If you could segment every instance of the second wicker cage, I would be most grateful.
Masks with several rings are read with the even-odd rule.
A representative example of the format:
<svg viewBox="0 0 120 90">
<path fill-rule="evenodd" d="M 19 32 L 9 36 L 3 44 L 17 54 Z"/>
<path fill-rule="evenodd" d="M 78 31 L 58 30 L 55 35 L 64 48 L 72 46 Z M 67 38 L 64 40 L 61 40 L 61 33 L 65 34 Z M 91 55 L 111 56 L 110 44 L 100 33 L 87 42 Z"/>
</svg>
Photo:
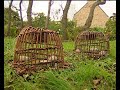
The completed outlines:
<svg viewBox="0 0 120 90">
<path fill-rule="evenodd" d="M 79 33 L 75 41 L 75 51 L 80 54 L 82 58 L 87 57 L 95 59 L 97 59 L 107 56 L 109 52 L 109 38 L 108 40 L 107 36 L 105 36 L 102 32 L 92 31 L 84 31 L 80 33 Z"/>
</svg>

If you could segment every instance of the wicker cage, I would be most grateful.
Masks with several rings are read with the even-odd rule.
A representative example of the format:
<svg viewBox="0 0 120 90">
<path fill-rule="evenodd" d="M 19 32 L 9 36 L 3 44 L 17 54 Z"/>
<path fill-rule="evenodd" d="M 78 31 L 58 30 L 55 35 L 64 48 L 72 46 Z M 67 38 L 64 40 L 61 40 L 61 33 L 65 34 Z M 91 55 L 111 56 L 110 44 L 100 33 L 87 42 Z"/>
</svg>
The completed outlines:
<svg viewBox="0 0 120 90">
<path fill-rule="evenodd" d="M 84 57 L 88 57 L 86 58 L 90 57 L 89 58 L 97 59 L 107 56 L 109 52 L 109 41 L 108 37 L 101 32 L 93 31 L 84 31 L 80 33 L 79 33 L 75 41 L 75 52 L 79 54 L 77 55 L 79 55 L 83 58 Z"/>
<path fill-rule="evenodd" d="M 55 31 L 49 30 L 48 29 L 44 30 L 39 28 L 35 28 L 30 26 L 28 27 L 23 28 L 18 36 L 17 36 L 15 49 L 14 56 L 14 67 L 16 68 L 20 68 L 22 70 L 26 70 L 28 71 L 34 69 L 39 69 L 44 66 L 54 67 L 57 68 L 61 65 L 64 60 L 63 55 L 63 48 L 60 36 Z"/>
</svg>

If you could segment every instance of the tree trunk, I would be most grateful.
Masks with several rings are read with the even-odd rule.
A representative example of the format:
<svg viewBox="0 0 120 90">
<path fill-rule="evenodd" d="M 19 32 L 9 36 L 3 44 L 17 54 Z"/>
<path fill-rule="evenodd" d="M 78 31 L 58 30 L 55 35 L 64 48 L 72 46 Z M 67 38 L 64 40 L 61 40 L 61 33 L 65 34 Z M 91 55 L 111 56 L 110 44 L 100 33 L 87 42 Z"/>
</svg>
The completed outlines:
<svg viewBox="0 0 120 90">
<path fill-rule="evenodd" d="M 32 10 L 33 0 L 29 0 L 29 5 L 28 6 L 27 13 L 28 25 L 31 26 L 32 26 L 32 19 L 31 14 Z"/>
<path fill-rule="evenodd" d="M 48 28 L 49 22 L 50 13 L 51 5 L 51 1 L 53 0 L 49 0 L 48 9 L 48 14 L 46 19 L 45 28 Z"/>
<path fill-rule="evenodd" d="M 101 1 L 99 0 L 98 0 L 94 3 L 93 4 L 91 8 L 90 7 L 90 12 L 85 24 L 83 27 L 83 31 L 86 30 L 88 30 L 91 25 L 93 19 L 94 11 L 96 6 L 101 5 L 106 3 L 106 0 Z"/>
<path fill-rule="evenodd" d="M 11 8 L 13 0 L 11 0 L 10 4 L 9 5 L 9 14 L 8 23 L 8 27 L 7 36 L 10 36 L 11 31 L 10 33 L 11 21 Z"/>
<path fill-rule="evenodd" d="M 67 27 L 67 15 L 71 2 L 71 0 L 67 0 L 66 5 L 63 11 L 62 24 L 63 36 L 64 40 L 68 40 Z"/>
<path fill-rule="evenodd" d="M 21 28 L 23 28 L 23 21 L 22 14 L 22 10 L 21 5 L 23 0 L 20 0 L 19 6 L 20 8 L 20 12 L 21 24 Z"/>
</svg>

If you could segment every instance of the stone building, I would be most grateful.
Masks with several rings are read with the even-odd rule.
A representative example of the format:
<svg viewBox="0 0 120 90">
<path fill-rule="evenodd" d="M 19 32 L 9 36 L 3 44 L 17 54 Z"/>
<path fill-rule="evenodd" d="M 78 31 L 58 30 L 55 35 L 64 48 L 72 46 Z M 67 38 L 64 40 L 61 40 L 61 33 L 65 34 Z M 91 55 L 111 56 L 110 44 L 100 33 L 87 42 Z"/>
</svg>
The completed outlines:
<svg viewBox="0 0 120 90">
<path fill-rule="evenodd" d="M 85 23 L 88 17 L 90 10 L 90 8 L 95 1 L 88 1 L 79 11 L 74 14 L 73 21 L 75 21 L 77 24 L 77 26 L 83 26 Z M 93 19 L 92 22 L 91 27 L 103 27 L 104 28 L 105 27 L 105 23 L 108 21 L 109 17 L 102 9 L 100 6 L 96 6 L 94 13 Z"/>
</svg>

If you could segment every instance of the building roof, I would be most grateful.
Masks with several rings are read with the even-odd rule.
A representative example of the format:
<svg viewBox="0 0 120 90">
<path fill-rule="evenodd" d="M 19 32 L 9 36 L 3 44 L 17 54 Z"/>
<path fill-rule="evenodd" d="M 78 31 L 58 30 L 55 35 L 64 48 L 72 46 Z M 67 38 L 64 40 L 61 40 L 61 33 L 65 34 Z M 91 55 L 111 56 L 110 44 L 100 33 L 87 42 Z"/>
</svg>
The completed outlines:
<svg viewBox="0 0 120 90">
<path fill-rule="evenodd" d="M 88 1 L 84 6 L 74 14 L 74 16 L 78 13 L 80 12 L 78 11 L 80 11 L 91 1 Z M 109 17 L 102 8 L 98 5 L 99 8 L 104 12 L 107 17 Z"/>
</svg>

